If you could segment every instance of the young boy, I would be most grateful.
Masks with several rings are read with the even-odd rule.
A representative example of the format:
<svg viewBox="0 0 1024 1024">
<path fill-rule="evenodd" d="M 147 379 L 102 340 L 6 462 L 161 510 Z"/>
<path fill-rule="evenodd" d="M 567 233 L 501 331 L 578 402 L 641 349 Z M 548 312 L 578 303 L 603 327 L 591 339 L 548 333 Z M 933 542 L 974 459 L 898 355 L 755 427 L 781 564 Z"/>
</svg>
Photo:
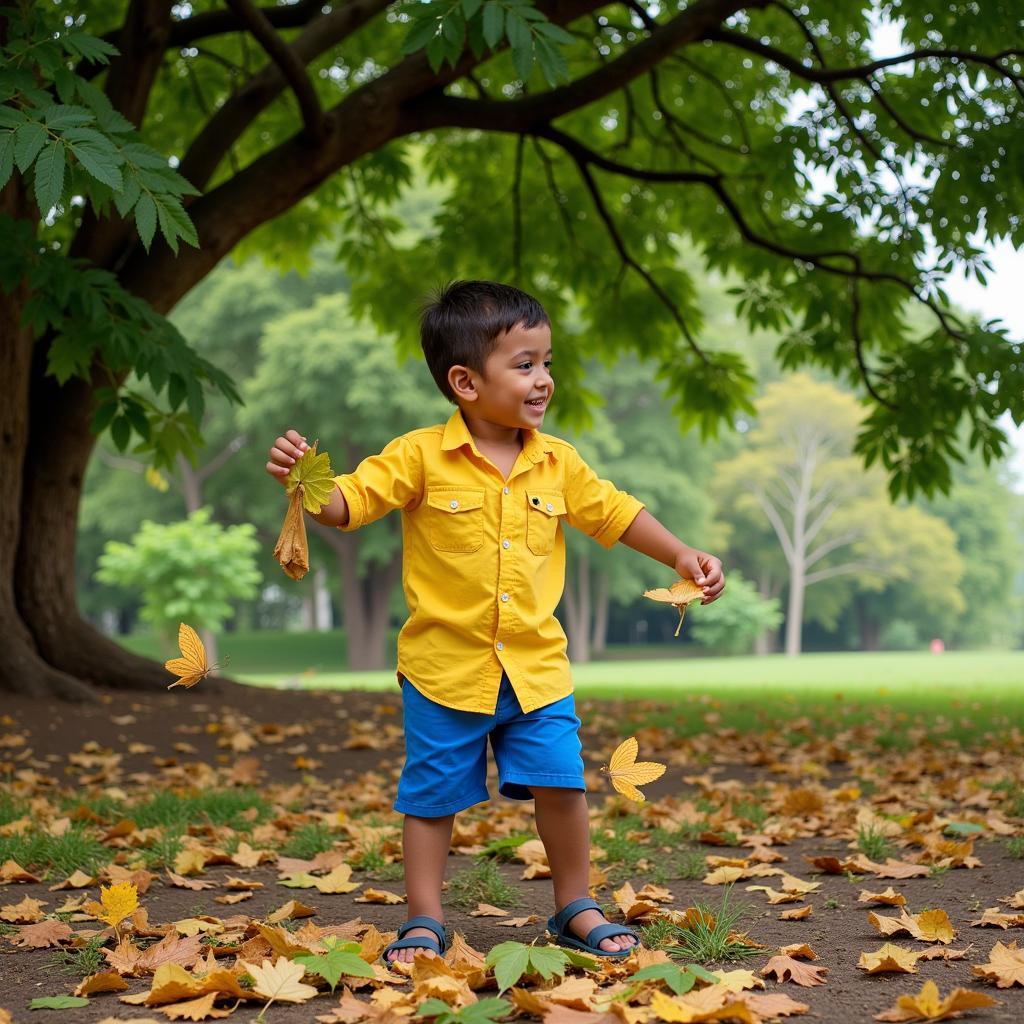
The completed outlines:
<svg viewBox="0 0 1024 1024">
<path fill-rule="evenodd" d="M 447 423 L 407 432 L 336 480 L 334 495 L 315 519 L 326 525 L 352 531 L 399 507 L 403 514 L 403 584 L 410 614 L 398 638 L 398 681 L 402 688 L 406 754 L 394 808 L 404 815 L 403 848 L 409 919 L 381 956 L 410 963 L 417 953 L 443 954 L 447 946 L 440 895 L 455 814 L 490 797 L 486 787 L 486 745 L 490 737 L 503 796 L 534 800 L 537 828 L 551 867 L 556 912 L 547 925 L 557 942 L 600 956 L 626 956 L 639 940 L 633 929 L 608 923 L 597 902 L 589 898 L 589 822 L 566 638 L 553 614 L 564 587 L 565 551 L 563 521 L 587 533 L 607 548 L 619 540 L 703 586 L 705 604 L 717 599 L 726 584 L 719 559 L 685 545 L 649 514 L 639 500 L 596 476 L 569 443 L 538 431 L 554 391 L 550 322 L 539 302 L 516 288 L 488 281 L 458 281 L 441 290 L 421 314 L 421 343 L 437 387 L 458 407 Z M 281 480 L 307 447 L 306 437 L 291 429 L 276 440 L 266 470 Z"/>
</svg>

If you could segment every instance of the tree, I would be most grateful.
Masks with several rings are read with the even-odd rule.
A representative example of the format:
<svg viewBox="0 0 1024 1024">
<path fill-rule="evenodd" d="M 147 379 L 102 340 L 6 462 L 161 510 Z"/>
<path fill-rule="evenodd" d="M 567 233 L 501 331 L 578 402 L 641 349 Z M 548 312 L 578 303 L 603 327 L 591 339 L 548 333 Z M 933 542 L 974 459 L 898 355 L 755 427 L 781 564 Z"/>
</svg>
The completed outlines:
<svg viewBox="0 0 1024 1024">
<path fill-rule="evenodd" d="M 422 363 L 404 371 L 397 361 L 394 345 L 369 325 L 353 322 L 346 295 L 321 296 L 311 308 L 287 314 L 270 322 L 260 344 L 260 363 L 243 390 L 247 405 L 238 418 L 263 452 L 271 447 L 276 437 L 291 425 L 305 433 L 310 443 L 319 438 L 318 451 L 328 451 L 335 475 L 351 471 L 365 457 L 377 454 L 393 437 L 432 422 L 444 422 L 452 411 Z M 392 662 L 387 646 L 391 595 L 402 576 L 401 524 L 397 513 L 354 532 L 345 532 L 310 521 L 306 526 L 320 538 L 337 560 L 342 590 L 340 604 L 348 642 L 348 666 L 353 669 L 380 669 Z M 269 501 L 283 519 L 286 503 L 283 489 L 268 477 L 261 485 Z M 296 409 L 308 410 L 309 421 L 298 424 L 291 421 Z"/>
<path fill-rule="evenodd" d="M 955 586 L 964 569 L 955 549 L 955 534 L 943 523 L 918 509 L 891 505 L 885 498 L 883 482 L 877 469 L 865 471 L 851 450 L 861 412 L 854 398 L 800 373 L 769 386 L 757 403 L 757 418 L 741 453 L 717 467 L 717 490 L 733 507 L 770 525 L 785 561 L 788 592 L 785 651 L 789 655 L 800 654 L 806 588 L 839 577 L 855 580 L 861 589 L 882 591 L 890 580 L 912 579 L 916 563 L 910 555 L 910 538 L 919 538 L 927 527 L 931 543 L 919 545 L 926 566 L 941 567 L 942 577 L 932 581 L 931 596 L 942 594 L 957 611 L 964 606 Z"/>
<path fill-rule="evenodd" d="M 682 421 L 710 433 L 750 403 L 752 380 L 739 357 L 702 348 L 691 278 L 675 264 L 680 248 L 702 249 L 706 266 L 737 271 L 745 282 L 734 300 L 747 324 L 786 329 L 782 352 L 790 367 L 812 362 L 858 382 L 873 404 L 857 445 L 861 456 L 884 464 L 895 493 L 947 489 L 957 423 L 970 421 L 970 442 L 989 458 L 1002 452 L 1001 412 L 1024 421 L 1024 359 L 995 325 L 966 322 L 950 311 L 940 281 L 957 264 L 982 273 L 981 243 L 993 236 L 1019 237 L 1022 31 L 1012 4 L 990 5 L 982 19 L 970 5 L 887 4 L 904 25 L 900 52 L 878 60 L 869 53 L 871 8 L 848 0 L 805 10 L 778 0 L 699 0 L 686 6 L 607 5 L 599 0 L 450 0 L 394 11 L 385 0 L 303 1 L 260 8 L 251 0 L 175 5 L 168 0 L 20 2 L 0 13 L 0 211 L 5 244 L 0 258 L 0 351 L 11 397 L 2 410 L 0 529 L 0 688 L 85 698 L 84 679 L 116 686 L 157 685 L 162 667 L 128 654 L 90 628 L 77 611 L 73 583 L 76 511 L 95 434 L 106 426 L 123 452 L 134 439 L 159 470 L 181 453 L 194 460 L 205 386 L 234 394 L 226 374 L 194 354 L 162 317 L 242 241 L 292 252 L 342 229 L 356 293 L 383 327 L 405 326 L 425 283 L 454 272 L 509 277 L 537 292 L 557 318 L 574 301 L 590 327 L 578 356 L 635 350 L 662 367 Z M 390 206 L 411 178 L 406 139 L 426 141 L 430 171 L 450 182 L 451 194 L 430 241 L 404 249 Z M 928 307 L 932 332 L 913 342 L 900 330 L 907 302 Z M 133 368 L 161 398 L 158 404 L 125 387 Z M 831 182 L 819 198 L 807 188 L 811 168 L 827 171 Z M 807 90 L 810 108 L 791 118 L 792 98 Z"/>
</svg>

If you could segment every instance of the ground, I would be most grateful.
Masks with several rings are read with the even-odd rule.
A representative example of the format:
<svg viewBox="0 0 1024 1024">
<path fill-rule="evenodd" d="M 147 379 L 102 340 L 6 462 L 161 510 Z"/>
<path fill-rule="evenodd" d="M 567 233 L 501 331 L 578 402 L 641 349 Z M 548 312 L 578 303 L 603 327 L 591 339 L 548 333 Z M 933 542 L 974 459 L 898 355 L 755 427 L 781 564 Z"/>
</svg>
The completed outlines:
<svg viewBox="0 0 1024 1024">
<path fill-rule="evenodd" d="M 732 929 L 760 946 L 752 959 L 700 961 L 711 969 L 760 971 L 781 946 L 806 942 L 827 972 L 823 984 L 805 987 L 764 977 L 765 987 L 808 1005 L 811 1018 L 837 1023 L 867 1021 L 932 978 L 943 996 L 957 986 L 987 993 L 998 1004 L 970 1012 L 980 1022 L 1024 1019 L 1023 984 L 1001 989 L 971 973 L 999 941 L 1009 946 L 1024 924 L 1024 790 L 1020 729 L 1001 728 L 999 721 L 954 740 L 956 721 L 927 725 L 894 713 L 872 723 L 837 705 L 829 718 L 773 720 L 759 730 L 737 731 L 714 701 L 686 703 L 579 701 L 594 831 L 594 893 L 616 921 L 632 900 L 623 884 L 661 886 L 661 912 L 699 905 L 721 911 L 724 888 L 713 873 L 723 858 L 740 862 L 728 901 L 744 910 Z M 208 915 L 226 923 L 260 921 L 293 898 L 316 911 L 287 927 L 342 925 L 359 937 L 367 922 L 386 934 L 405 920 L 405 906 L 355 901 L 368 887 L 402 894 L 398 816 L 389 809 L 402 755 L 400 691 L 325 693 L 200 687 L 190 691 L 110 695 L 93 708 L 9 699 L 0 715 L 0 860 L 74 855 L 72 847 L 30 845 L 37 831 L 88 836 L 94 864 L 146 865 L 158 874 L 139 898 L 155 937 L 170 922 Z M 503 890 L 481 871 L 479 854 L 498 839 L 531 831 L 530 805 L 502 799 L 491 779 L 492 801 L 460 815 L 448 872 L 448 926 L 483 955 L 500 942 L 537 940 L 552 910 L 550 881 L 524 878 L 524 860 L 488 859 L 509 889 L 509 918 L 538 918 L 517 928 L 468 912 L 478 902 L 497 902 Z M 37 872 L 43 880 L 0 885 L 0 1002 L 16 1023 L 29 1019 L 28 1002 L 39 996 L 70 994 L 87 971 L 69 975 L 49 965 L 56 951 L 14 945 L 22 926 L 7 909 L 32 896 L 49 916 L 71 896 L 100 897 L 100 885 L 51 892 L 76 866 L 65 860 Z M 599 770 L 623 735 L 637 735 L 642 758 L 666 762 L 667 774 L 644 789 L 648 801 L 636 805 L 614 794 Z M 862 891 L 880 892 L 890 886 L 904 896 L 909 915 L 942 908 L 956 931 L 950 943 L 881 935 L 868 916 L 897 917 L 899 908 L 858 901 Z M 279 855 L 302 859 L 328 849 L 342 852 L 360 886 L 347 894 L 282 886 Z M 961 959 L 919 960 L 915 975 L 865 974 L 857 960 L 889 941 L 919 952 L 938 947 L 967 951 Z M 158 1008 L 126 1005 L 104 993 L 84 1007 L 59 1011 L 62 1023 L 164 1017 Z M 311 1021 L 337 1007 L 341 988 L 301 1005 L 272 1004 L 265 1019 L 283 1024 Z M 163 867 L 191 844 L 204 850 L 207 863 L 181 872 L 214 886 L 196 891 L 173 884 Z M 751 875 L 760 864 L 819 885 L 796 902 L 768 903 L 769 893 L 748 886 L 787 887 L 785 875 Z M 229 875 L 264 884 L 242 903 L 219 903 Z M 63 915 L 81 941 L 106 927 L 82 912 Z M 653 947 L 659 937 L 656 909 L 635 919 Z M 973 925 L 989 907 L 1005 915 L 1008 928 Z M 238 846 L 241 831 L 253 849 L 269 851 L 251 866 Z M 824 874 L 808 857 L 841 861 L 848 870 Z M 261 1004 L 240 1005 L 231 1019 L 253 1021 Z M 129 993 L 149 991 L 152 974 L 129 980 Z M 811 905 L 814 910 L 803 920 L 781 920 L 779 914 Z M 580 1014 L 577 1024 L 612 1023 L 608 1015 Z M 247 948 L 254 959 L 261 941 L 249 927 Z M 923 877 L 886 877 L 910 870 Z"/>
</svg>

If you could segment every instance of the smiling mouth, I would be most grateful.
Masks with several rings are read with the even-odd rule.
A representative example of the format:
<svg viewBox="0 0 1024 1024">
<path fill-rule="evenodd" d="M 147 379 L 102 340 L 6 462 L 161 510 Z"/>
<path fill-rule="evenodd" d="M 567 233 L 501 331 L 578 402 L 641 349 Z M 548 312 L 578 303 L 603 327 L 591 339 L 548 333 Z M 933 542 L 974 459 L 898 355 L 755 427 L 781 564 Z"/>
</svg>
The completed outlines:
<svg viewBox="0 0 1024 1024">
<path fill-rule="evenodd" d="M 547 402 L 547 398 L 543 399 L 529 400 L 524 404 L 526 404 L 536 409 L 540 409 L 544 407 Z"/>
</svg>

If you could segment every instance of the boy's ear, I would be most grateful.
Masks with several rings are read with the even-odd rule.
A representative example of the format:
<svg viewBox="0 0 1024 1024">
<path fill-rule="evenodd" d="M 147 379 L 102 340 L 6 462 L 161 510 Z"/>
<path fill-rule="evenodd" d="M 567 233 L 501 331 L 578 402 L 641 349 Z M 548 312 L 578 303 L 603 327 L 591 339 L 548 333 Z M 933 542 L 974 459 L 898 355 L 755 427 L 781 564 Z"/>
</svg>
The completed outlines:
<svg viewBox="0 0 1024 1024">
<path fill-rule="evenodd" d="M 450 387 L 457 398 L 467 401 L 475 401 L 478 397 L 475 380 L 475 376 L 469 368 L 461 365 L 454 365 L 449 369 L 447 377 Z"/>
</svg>

